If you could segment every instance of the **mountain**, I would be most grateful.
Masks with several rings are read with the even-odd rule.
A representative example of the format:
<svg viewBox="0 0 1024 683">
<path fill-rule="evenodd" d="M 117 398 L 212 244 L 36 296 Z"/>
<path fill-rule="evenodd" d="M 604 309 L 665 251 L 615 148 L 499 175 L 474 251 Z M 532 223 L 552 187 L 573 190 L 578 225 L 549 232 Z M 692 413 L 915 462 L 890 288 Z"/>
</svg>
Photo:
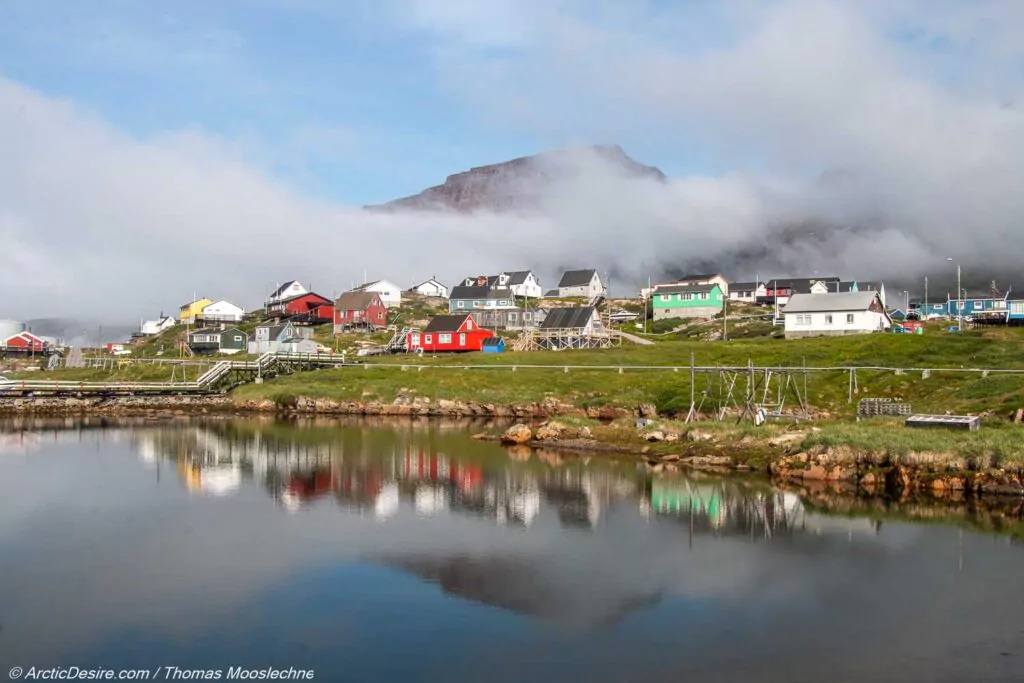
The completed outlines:
<svg viewBox="0 0 1024 683">
<path fill-rule="evenodd" d="M 546 188 L 557 182 L 570 181 L 598 165 L 621 173 L 628 178 L 647 179 L 663 182 L 668 178 L 660 169 L 639 163 L 630 157 L 617 145 L 597 145 L 584 148 L 551 151 L 490 165 L 472 168 L 467 171 L 448 176 L 444 184 L 432 187 L 417 194 L 366 208 L 377 211 L 449 209 L 464 212 L 483 210 L 497 212 L 527 211 L 538 208 Z"/>
</svg>

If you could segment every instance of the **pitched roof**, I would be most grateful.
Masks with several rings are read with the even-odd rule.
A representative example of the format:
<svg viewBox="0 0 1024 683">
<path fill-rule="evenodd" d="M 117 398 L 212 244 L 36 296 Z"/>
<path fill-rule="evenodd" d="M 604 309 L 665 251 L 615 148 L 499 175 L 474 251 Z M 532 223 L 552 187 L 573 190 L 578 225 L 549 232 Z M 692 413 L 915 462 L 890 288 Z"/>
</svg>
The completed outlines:
<svg viewBox="0 0 1024 683">
<path fill-rule="evenodd" d="M 709 280 L 718 277 L 724 277 L 719 273 L 712 273 L 710 274 L 689 274 L 685 275 L 681 278 L 679 278 L 679 282 L 696 281 Z"/>
<path fill-rule="evenodd" d="M 502 338 L 494 336 L 496 337 L 488 337 L 483 340 L 482 345 L 486 347 L 497 346 L 503 346 L 504 342 Z"/>
<path fill-rule="evenodd" d="M 384 279 L 380 279 L 382 280 L 373 281 L 361 284 L 356 287 L 354 287 L 352 291 L 363 291 L 370 287 L 383 284 L 396 288 L 401 289 L 396 284 Z"/>
<path fill-rule="evenodd" d="M 559 296 L 559 290 L 557 289 L 551 289 L 544 293 L 545 298 L 546 297 L 550 297 L 555 298 Z"/>
<path fill-rule="evenodd" d="M 342 294 L 335 302 L 335 308 L 339 310 L 364 310 L 369 307 L 375 298 L 379 298 L 378 294 L 374 292 L 351 291 Z"/>
<path fill-rule="evenodd" d="M 513 295 L 511 291 L 506 287 L 476 286 L 457 285 L 453 287 L 449 295 L 449 299 L 454 300 L 511 299 Z"/>
<path fill-rule="evenodd" d="M 834 288 L 834 284 L 840 281 L 838 277 L 816 277 L 814 278 L 774 278 L 766 281 L 766 285 L 772 288 L 789 288 L 792 293 L 810 293 L 812 287 L 816 282 L 820 282 L 829 285 L 830 290 Z"/>
<path fill-rule="evenodd" d="M 582 307 L 569 307 L 550 309 L 545 319 L 541 324 L 540 329 L 544 330 L 549 329 L 564 329 L 585 328 L 595 313 L 595 308 L 591 306 L 584 306 Z"/>
<path fill-rule="evenodd" d="M 460 299 L 485 299 L 490 291 L 490 286 L 477 286 L 457 285 L 451 289 L 449 298 L 457 300 Z"/>
<path fill-rule="evenodd" d="M 572 287 L 585 286 L 589 284 L 597 271 L 593 269 L 586 269 L 584 270 L 569 270 L 564 272 L 558 286 L 559 288 L 566 287 Z"/>
<path fill-rule="evenodd" d="M 858 289 L 861 291 L 881 291 L 883 286 L 883 282 L 879 281 L 858 281 Z"/>
<path fill-rule="evenodd" d="M 877 297 L 877 293 L 872 291 L 866 292 L 847 292 L 820 294 L 814 294 L 800 293 L 792 295 L 784 309 L 784 314 L 799 313 L 862 311 L 867 310 Z"/>
<path fill-rule="evenodd" d="M 710 292 L 716 289 L 720 289 L 720 285 L 716 284 L 689 284 L 662 286 L 658 287 L 653 292 L 657 294 L 674 293 L 693 293 Z"/>
<path fill-rule="evenodd" d="M 279 297 L 290 288 L 293 284 L 302 284 L 297 281 L 288 281 L 277 288 L 274 292 L 270 294 L 269 299 L 274 299 Z"/>
<path fill-rule="evenodd" d="M 423 330 L 424 333 L 451 333 L 458 332 L 468 317 L 472 317 L 468 314 L 453 314 L 451 315 L 438 315 L 431 319 L 427 326 Z"/>
<path fill-rule="evenodd" d="M 750 282 L 738 282 L 730 283 L 730 291 L 756 290 L 762 283 L 760 282 L 752 281 Z"/>
<path fill-rule="evenodd" d="M 287 298 L 281 299 L 274 303 L 284 304 L 301 298 L 313 296 L 317 297 L 326 303 L 331 303 L 330 299 L 314 292 L 305 292 L 303 293 L 294 295 Z"/>
<path fill-rule="evenodd" d="M 508 284 L 513 285 L 520 285 L 524 283 L 532 271 L 528 270 L 524 271 L 512 271 L 504 273 L 509 276 L 509 280 Z"/>
</svg>

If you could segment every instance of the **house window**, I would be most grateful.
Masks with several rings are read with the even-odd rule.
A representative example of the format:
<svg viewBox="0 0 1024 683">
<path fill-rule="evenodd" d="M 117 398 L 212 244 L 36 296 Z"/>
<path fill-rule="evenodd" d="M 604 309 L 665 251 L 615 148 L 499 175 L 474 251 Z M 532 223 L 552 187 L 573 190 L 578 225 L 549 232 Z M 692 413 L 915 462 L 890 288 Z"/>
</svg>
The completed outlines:
<svg viewBox="0 0 1024 683">
<path fill-rule="evenodd" d="M 974 308 L 976 308 L 980 309 L 984 308 L 984 302 L 982 301 L 975 301 L 974 304 Z"/>
<path fill-rule="evenodd" d="M 459 335 L 459 345 L 462 347 L 466 346 L 466 333 L 465 335 L 464 333 Z"/>
<path fill-rule="evenodd" d="M 457 308 L 462 309 L 464 308 L 465 301 L 458 301 L 457 306 Z"/>
<path fill-rule="evenodd" d="M 243 337 L 238 335 L 235 335 L 234 337 L 234 341 L 238 342 L 243 341 Z"/>
<path fill-rule="evenodd" d="M 671 299 L 671 295 L 661 294 L 663 295 L 658 295 L 660 296 L 660 300 L 664 301 L 668 301 Z"/>
<path fill-rule="evenodd" d="M 528 312 L 524 312 L 523 315 L 523 321 L 526 322 L 532 321 L 533 315 L 532 317 L 532 313 Z"/>
<path fill-rule="evenodd" d="M 804 326 L 805 325 L 810 325 L 811 321 L 811 315 L 806 315 L 800 314 L 796 316 L 796 325 Z"/>
<path fill-rule="evenodd" d="M 698 293 L 698 298 L 701 300 L 707 300 L 708 298 L 708 293 L 706 292 L 700 292 L 702 293 Z"/>
<path fill-rule="evenodd" d="M 484 308 L 484 302 L 480 301 L 474 301 L 473 303 L 473 307 L 476 308 Z"/>
<path fill-rule="evenodd" d="M 512 323 L 517 321 L 517 313 L 511 311 L 508 315 L 508 322 Z"/>
<path fill-rule="evenodd" d="M 419 346 L 420 342 L 420 334 L 410 334 L 410 346 Z"/>
<path fill-rule="evenodd" d="M 942 305 L 940 304 L 934 304 L 933 306 L 933 310 L 940 310 L 942 309 Z"/>
<path fill-rule="evenodd" d="M 450 344 L 452 340 L 451 334 L 438 334 L 438 344 Z"/>
<path fill-rule="evenodd" d="M 999 309 L 1005 309 L 1006 307 L 1006 302 L 1004 301 L 997 301 L 999 302 L 994 302 L 994 308 Z"/>
<path fill-rule="evenodd" d="M 833 324 L 833 316 L 830 314 L 826 314 L 825 317 L 825 324 L 829 325 Z"/>
<path fill-rule="evenodd" d="M 853 324 L 854 322 L 854 314 L 849 312 L 846 316 L 846 323 L 849 324 Z"/>
<path fill-rule="evenodd" d="M 424 344 L 431 344 L 432 342 L 432 335 L 430 334 L 425 334 L 423 338 L 424 342 Z"/>
<path fill-rule="evenodd" d="M 377 318 L 378 320 L 382 320 L 384 315 L 383 312 L 379 311 L 377 314 Z"/>
<path fill-rule="evenodd" d="M 681 300 L 689 301 L 693 299 L 693 294 L 691 293 L 688 293 L 680 295 Z"/>
</svg>

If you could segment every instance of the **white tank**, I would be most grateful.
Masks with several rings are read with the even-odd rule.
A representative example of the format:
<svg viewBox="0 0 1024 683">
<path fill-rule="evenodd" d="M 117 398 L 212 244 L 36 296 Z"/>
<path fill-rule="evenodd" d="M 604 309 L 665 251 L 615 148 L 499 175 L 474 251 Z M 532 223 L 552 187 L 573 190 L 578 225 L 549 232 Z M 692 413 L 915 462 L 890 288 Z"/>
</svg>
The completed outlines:
<svg viewBox="0 0 1024 683">
<path fill-rule="evenodd" d="M 0 341 L 14 335 L 18 334 L 26 330 L 26 325 L 22 322 L 11 320 L 0 320 Z"/>
</svg>

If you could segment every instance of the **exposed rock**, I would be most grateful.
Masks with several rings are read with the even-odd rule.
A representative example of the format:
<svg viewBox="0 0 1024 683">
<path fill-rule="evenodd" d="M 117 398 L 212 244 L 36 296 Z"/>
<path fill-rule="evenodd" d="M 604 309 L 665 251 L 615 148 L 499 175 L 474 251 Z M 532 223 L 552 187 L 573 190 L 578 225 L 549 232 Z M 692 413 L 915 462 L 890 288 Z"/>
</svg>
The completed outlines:
<svg viewBox="0 0 1024 683">
<path fill-rule="evenodd" d="M 805 438 L 805 434 L 801 432 L 796 433 L 787 433 L 769 439 L 768 442 L 769 445 L 778 447 L 787 445 L 801 441 Z"/>
<path fill-rule="evenodd" d="M 665 433 L 659 430 L 655 430 L 644 435 L 645 439 L 650 442 L 660 442 L 665 440 Z"/>
<path fill-rule="evenodd" d="M 536 431 L 535 438 L 539 440 L 550 440 L 560 438 L 566 431 L 565 425 L 556 421 L 549 421 L 541 425 Z"/>
<path fill-rule="evenodd" d="M 673 433 L 667 433 L 664 440 L 667 442 L 677 442 L 680 438 L 679 434 Z"/>
<path fill-rule="evenodd" d="M 523 444 L 529 442 L 532 438 L 532 431 L 527 425 L 520 423 L 510 426 L 507 431 L 501 437 L 502 442 L 508 444 Z"/>
<path fill-rule="evenodd" d="M 657 408 L 652 404 L 640 404 L 637 409 L 638 417 L 642 417 L 652 419 L 658 417 Z"/>
<path fill-rule="evenodd" d="M 697 429 L 691 429 L 685 433 L 685 440 L 691 442 L 708 442 L 714 440 L 714 435 L 709 432 Z"/>
</svg>

